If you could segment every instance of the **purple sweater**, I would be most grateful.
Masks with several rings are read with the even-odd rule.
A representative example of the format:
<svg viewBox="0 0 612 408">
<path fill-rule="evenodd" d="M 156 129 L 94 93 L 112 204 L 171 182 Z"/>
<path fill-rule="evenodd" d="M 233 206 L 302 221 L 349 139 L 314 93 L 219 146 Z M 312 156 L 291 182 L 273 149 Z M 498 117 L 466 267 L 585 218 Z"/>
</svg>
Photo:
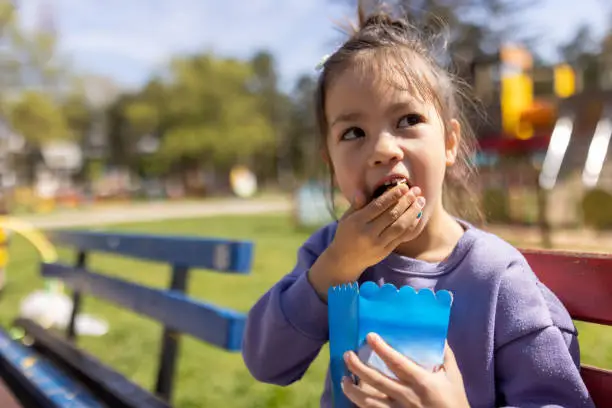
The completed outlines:
<svg viewBox="0 0 612 408">
<path fill-rule="evenodd" d="M 451 312 L 448 340 L 460 368 L 471 407 L 594 407 L 579 373 L 579 348 L 576 329 L 567 311 L 551 291 L 540 283 L 519 251 L 498 237 L 464 223 L 466 231 L 447 260 L 440 263 L 429 263 L 393 254 L 365 271 L 360 280 L 392 283 L 397 286 L 410 285 L 416 288 L 445 289 L 453 292 L 454 300 Z M 259 299 L 249 312 L 243 343 L 243 358 L 252 375 L 259 381 L 280 385 L 289 385 L 300 379 L 328 339 L 327 305 L 321 301 L 307 279 L 305 273 L 330 243 L 335 232 L 335 222 L 314 233 L 299 250 L 295 268 Z M 328 371 L 320 407 L 331 407 L 331 386 Z"/>
</svg>

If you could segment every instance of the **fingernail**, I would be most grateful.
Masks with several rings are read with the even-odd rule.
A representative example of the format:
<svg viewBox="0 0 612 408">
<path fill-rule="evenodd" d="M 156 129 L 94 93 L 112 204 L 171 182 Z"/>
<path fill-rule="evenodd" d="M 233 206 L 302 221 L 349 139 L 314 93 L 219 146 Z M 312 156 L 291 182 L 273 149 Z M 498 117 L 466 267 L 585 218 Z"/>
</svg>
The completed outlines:
<svg viewBox="0 0 612 408">
<path fill-rule="evenodd" d="M 423 208 L 425 205 L 426 201 L 424 197 L 421 196 L 417 198 L 417 205 L 421 208 Z"/>
<path fill-rule="evenodd" d="M 413 194 L 416 196 L 420 195 L 421 193 L 421 189 L 418 187 L 413 187 L 412 190 Z"/>
<path fill-rule="evenodd" d="M 345 352 L 343 356 L 345 361 L 348 362 L 350 358 L 350 354 L 347 350 L 347 352 Z"/>
</svg>

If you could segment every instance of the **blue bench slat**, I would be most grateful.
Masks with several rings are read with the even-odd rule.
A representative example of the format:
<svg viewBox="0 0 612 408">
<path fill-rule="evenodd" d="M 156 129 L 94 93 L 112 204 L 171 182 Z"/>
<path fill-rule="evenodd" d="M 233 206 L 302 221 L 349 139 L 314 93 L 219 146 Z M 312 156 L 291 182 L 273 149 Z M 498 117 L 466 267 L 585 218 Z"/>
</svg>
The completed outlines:
<svg viewBox="0 0 612 408">
<path fill-rule="evenodd" d="M 240 350 L 246 315 L 237 312 L 192 299 L 185 295 L 175 291 L 154 289 L 71 266 L 58 263 L 42 263 L 42 276 L 61 279 L 69 286 L 75 290 L 91 294 L 152 318 L 162 323 L 169 329 L 191 335 L 201 340 L 231 351 L 236 351 Z"/>
<path fill-rule="evenodd" d="M 23 328 L 29 337 L 33 339 L 37 350 L 44 350 L 44 354 L 52 357 L 54 361 L 60 361 L 62 368 L 66 368 L 70 374 L 76 374 L 78 379 L 84 384 L 109 407 L 118 408 L 170 408 L 169 404 L 149 392 L 137 384 L 132 382 L 122 374 L 107 366 L 94 357 L 80 349 L 73 343 L 60 337 L 51 331 L 47 330 L 30 319 L 19 318 L 13 323 L 18 327 Z"/>
<path fill-rule="evenodd" d="M 45 402 L 56 407 L 69 408 L 83 407 L 94 408 L 104 408 L 104 405 L 91 395 L 86 389 L 57 369 L 34 351 L 11 339 L 4 330 L 0 330 L 0 360 L 10 366 L 11 371 L 16 372 L 33 386 L 32 393 L 40 394 Z"/>
<path fill-rule="evenodd" d="M 84 251 L 93 250 L 129 256 L 145 260 L 166 262 L 175 265 L 182 265 L 188 267 L 197 267 L 226 272 L 242 273 L 246 274 L 250 272 L 253 256 L 253 243 L 248 241 L 194 237 L 155 236 L 150 235 L 94 232 L 84 231 L 52 231 L 47 234 L 53 243 L 74 247 Z"/>
</svg>

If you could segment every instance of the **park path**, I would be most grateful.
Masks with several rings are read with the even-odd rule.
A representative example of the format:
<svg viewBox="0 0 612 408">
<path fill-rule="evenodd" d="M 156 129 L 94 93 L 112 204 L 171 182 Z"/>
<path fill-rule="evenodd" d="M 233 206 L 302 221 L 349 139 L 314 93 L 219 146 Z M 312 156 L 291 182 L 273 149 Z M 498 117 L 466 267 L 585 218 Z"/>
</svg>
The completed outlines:
<svg viewBox="0 0 612 408">
<path fill-rule="evenodd" d="M 238 215 L 276 213 L 286 213 L 290 211 L 292 204 L 289 197 L 260 198 L 247 200 L 234 198 L 215 199 L 198 201 L 169 202 L 130 203 L 99 206 L 86 209 L 61 211 L 56 213 L 19 216 L 19 219 L 43 230 L 48 229 L 71 227 L 92 227 L 113 224 L 154 221 L 160 220 L 227 215 Z M 558 230 L 553 233 L 554 248 L 575 251 L 591 251 L 612 253 L 612 231 L 598 233 L 588 230 Z M 540 243 L 540 235 L 538 227 L 525 226 L 490 225 L 484 228 L 507 240 L 520 243 L 525 247 L 537 247 Z"/>
<path fill-rule="evenodd" d="M 114 224 L 198 217 L 239 214 L 256 214 L 282 212 L 288 212 L 291 207 L 291 202 L 285 198 L 276 198 L 248 200 L 229 198 L 227 199 L 213 199 L 209 201 L 130 203 L 103 206 L 86 209 L 62 211 L 48 214 L 25 215 L 17 217 L 22 221 L 26 222 L 39 229 L 48 229 L 72 227 L 87 227 Z"/>
</svg>

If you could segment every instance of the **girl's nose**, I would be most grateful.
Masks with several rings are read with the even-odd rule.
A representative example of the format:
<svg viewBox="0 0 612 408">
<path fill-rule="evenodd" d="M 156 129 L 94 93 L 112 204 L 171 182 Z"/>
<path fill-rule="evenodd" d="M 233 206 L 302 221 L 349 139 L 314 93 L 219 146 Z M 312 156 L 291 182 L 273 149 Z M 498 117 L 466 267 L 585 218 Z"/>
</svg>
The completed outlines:
<svg viewBox="0 0 612 408">
<path fill-rule="evenodd" d="M 395 137 L 388 134 L 382 134 L 376 139 L 369 162 L 371 166 L 383 165 L 400 161 L 404 159 L 404 154 Z"/>
</svg>

